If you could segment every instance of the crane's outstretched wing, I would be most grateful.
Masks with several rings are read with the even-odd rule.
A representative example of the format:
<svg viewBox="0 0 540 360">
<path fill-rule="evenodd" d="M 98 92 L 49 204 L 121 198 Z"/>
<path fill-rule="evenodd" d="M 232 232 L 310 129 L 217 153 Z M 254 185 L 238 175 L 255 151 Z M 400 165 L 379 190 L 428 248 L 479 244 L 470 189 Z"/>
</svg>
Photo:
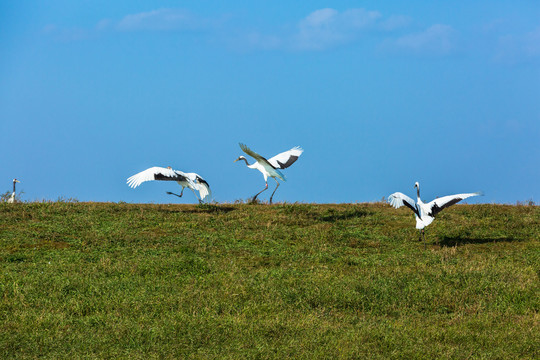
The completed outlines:
<svg viewBox="0 0 540 360">
<path fill-rule="evenodd" d="M 479 192 L 476 193 L 468 193 L 452 195 L 441 197 L 434 200 L 426 204 L 431 211 L 427 215 L 434 216 L 444 209 L 453 205 L 469 197 L 483 195 Z"/>
<path fill-rule="evenodd" d="M 127 183 L 130 187 L 134 188 L 138 186 L 142 183 L 148 181 L 156 180 L 169 181 L 186 181 L 192 184 L 192 182 L 184 173 L 180 171 L 167 168 L 159 167 L 153 167 L 148 169 L 134 175 L 127 179 Z"/>
<path fill-rule="evenodd" d="M 414 201 L 409 197 L 400 192 L 395 192 L 388 197 L 388 202 L 396 209 L 402 207 L 400 206 L 405 206 L 409 208 L 419 217 L 420 217 L 418 210 Z"/>
<path fill-rule="evenodd" d="M 297 146 L 289 150 L 281 153 L 267 160 L 274 168 L 283 169 L 287 168 L 293 164 L 297 160 L 304 150 Z"/>
<path fill-rule="evenodd" d="M 257 153 L 253 151 L 248 147 L 245 144 L 239 143 L 240 148 L 247 154 L 254 158 L 258 161 L 269 165 L 273 167 L 268 161 L 267 159 Z"/>
<path fill-rule="evenodd" d="M 200 192 L 199 193 L 202 201 L 206 197 L 210 195 L 211 197 L 211 192 L 209 184 L 201 177 L 197 174 L 195 174 L 195 182 L 194 180 L 195 185 L 195 189 Z"/>
</svg>

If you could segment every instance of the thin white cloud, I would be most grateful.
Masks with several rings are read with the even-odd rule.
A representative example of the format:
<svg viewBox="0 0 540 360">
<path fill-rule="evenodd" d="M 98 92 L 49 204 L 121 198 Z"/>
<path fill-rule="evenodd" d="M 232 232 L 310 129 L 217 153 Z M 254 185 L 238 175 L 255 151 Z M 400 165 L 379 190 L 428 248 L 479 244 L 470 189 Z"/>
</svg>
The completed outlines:
<svg viewBox="0 0 540 360">
<path fill-rule="evenodd" d="M 344 28 L 349 29 L 363 29 L 374 25 L 382 16 L 378 11 L 370 11 L 363 9 L 350 9 L 345 11 L 338 16 L 338 20 L 342 22 Z"/>
<path fill-rule="evenodd" d="M 158 31 L 196 29 L 203 28 L 208 25 L 208 21 L 198 17 L 186 10 L 182 9 L 158 9 L 150 11 L 127 15 L 116 24 L 116 29 L 123 31 L 132 31 L 143 30 Z"/>
<path fill-rule="evenodd" d="M 325 8 L 313 12 L 299 22 L 297 28 L 297 32 L 290 37 L 290 44 L 292 48 L 303 50 L 320 50 L 354 40 L 360 34 L 362 30 L 367 29 L 373 26 L 382 15 L 376 11 L 368 11 L 364 9 L 352 9 L 342 12 L 329 8 Z"/>
<path fill-rule="evenodd" d="M 526 54 L 527 55 L 536 57 L 540 55 L 540 27 L 536 29 L 535 30 L 528 33 L 524 36 L 524 50 Z"/>
<path fill-rule="evenodd" d="M 71 28 L 58 26 L 54 24 L 46 25 L 42 31 L 48 35 L 64 41 L 71 41 L 87 39 L 112 31 L 128 32 L 141 31 L 187 31 L 214 30 L 227 21 L 227 17 L 223 16 L 219 18 L 206 18 L 200 17 L 184 9 L 170 9 L 166 8 L 132 14 L 128 14 L 119 20 L 107 19 L 103 19 L 97 22 L 95 26 L 91 28 L 73 27 Z"/>
<path fill-rule="evenodd" d="M 497 46 L 495 60 L 502 62 L 507 62 L 511 63 L 534 60 L 540 58 L 540 26 L 532 31 L 523 34 L 515 35 L 506 35 L 499 37 Z"/>
<path fill-rule="evenodd" d="M 310 14 L 300 22 L 300 27 L 315 27 L 326 26 L 331 23 L 335 21 L 339 13 L 338 11 L 330 8 L 323 9 L 317 10 Z"/>
<path fill-rule="evenodd" d="M 102 19 L 96 24 L 95 28 L 99 31 L 103 31 L 109 29 L 112 25 L 113 24 L 112 20 L 108 19 Z"/>
<path fill-rule="evenodd" d="M 382 49 L 393 51 L 402 51 L 416 53 L 426 53 L 440 55 L 448 54 L 455 49 L 456 43 L 456 37 L 457 33 L 451 26 L 442 24 L 435 24 L 421 32 L 414 33 L 401 36 L 396 39 L 390 39 L 385 41 L 382 45 Z"/>
<path fill-rule="evenodd" d="M 392 15 L 385 18 L 380 12 L 361 8 L 349 9 L 342 12 L 332 8 L 323 8 L 312 12 L 298 22 L 286 32 L 280 34 L 264 35 L 254 32 L 250 34 L 250 41 L 246 43 L 248 47 L 264 49 L 306 51 L 321 51 L 359 41 L 373 34 L 390 34 L 408 27 L 412 21 L 411 17 L 400 15 Z M 238 39 L 239 43 L 246 40 L 245 39 Z"/>
<path fill-rule="evenodd" d="M 375 47 L 383 41 L 381 48 L 394 51 L 405 51 L 421 53 L 429 52 L 437 54 L 445 54 L 451 52 L 455 45 L 456 32 L 451 26 L 439 24 L 434 25 L 421 32 L 403 35 L 413 22 L 410 17 L 401 15 L 384 16 L 378 11 L 359 8 L 341 11 L 330 8 L 317 9 L 292 25 L 286 25 L 264 33 L 256 29 L 249 31 L 235 27 L 228 16 L 214 17 L 201 17 L 185 9 L 164 8 L 143 12 L 129 14 L 119 19 L 102 19 L 91 29 L 63 28 L 51 24 L 44 29 L 44 33 L 70 40 L 77 40 L 95 36 L 101 36 L 113 31 L 123 32 L 204 31 L 204 35 L 213 43 L 221 43 L 238 50 L 257 49 L 275 51 L 322 51 L 353 43 L 363 42 L 369 46 Z M 531 39 L 530 52 L 537 51 Z"/>
</svg>

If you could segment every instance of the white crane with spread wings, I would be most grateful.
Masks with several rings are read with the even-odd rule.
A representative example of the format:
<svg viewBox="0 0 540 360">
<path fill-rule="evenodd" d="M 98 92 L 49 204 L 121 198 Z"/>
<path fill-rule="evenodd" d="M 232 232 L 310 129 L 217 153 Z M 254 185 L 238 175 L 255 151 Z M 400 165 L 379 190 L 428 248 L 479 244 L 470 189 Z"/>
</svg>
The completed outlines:
<svg viewBox="0 0 540 360">
<path fill-rule="evenodd" d="M 182 188 L 180 195 L 170 192 L 166 193 L 174 196 L 182 197 L 184 189 L 186 187 L 192 190 L 199 201 L 202 202 L 206 197 L 211 195 L 210 186 L 202 177 L 195 173 L 185 173 L 178 170 L 174 170 L 170 167 L 165 168 L 161 167 L 153 167 L 134 175 L 127 179 L 127 183 L 131 188 L 135 188 L 144 182 L 153 180 L 168 181 L 176 181 Z M 195 191 L 199 191 L 200 197 L 199 197 Z"/>
<path fill-rule="evenodd" d="M 420 241 L 423 236 L 425 242 L 424 228 L 432 223 L 438 213 L 444 209 L 461 201 L 467 198 L 474 196 L 483 195 L 479 192 L 473 193 L 466 193 L 446 196 L 438 198 L 428 203 L 423 202 L 420 197 L 419 183 L 417 181 L 414 186 L 417 190 L 417 199 L 416 203 L 409 197 L 400 192 L 395 192 L 388 197 L 388 201 L 394 208 L 398 208 L 402 206 L 406 206 L 414 212 L 416 219 L 416 228 L 420 230 Z"/>
<path fill-rule="evenodd" d="M 253 151 L 245 145 L 240 143 L 240 148 L 247 154 L 254 158 L 256 162 L 252 164 L 248 163 L 247 159 L 243 156 L 238 157 L 235 161 L 244 160 L 247 166 L 252 169 L 257 169 L 263 174 L 265 182 L 265 188 L 255 195 L 252 200 L 254 201 L 260 193 L 268 189 L 268 185 L 267 181 L 268 177 L 272 177 L 276 181 L 277 185 L 270 198 L 269 203 L 272 203 L 273 196 L 280 184 L 277 179 L 281 179 L 282 181 L 286 181 L 285 176 L 278 170 L 287 168 L 293 164 L 297 160 L 304 150 L 298 146 L 277 155 L 269 159 L 267 159 Z"/>
</svg>

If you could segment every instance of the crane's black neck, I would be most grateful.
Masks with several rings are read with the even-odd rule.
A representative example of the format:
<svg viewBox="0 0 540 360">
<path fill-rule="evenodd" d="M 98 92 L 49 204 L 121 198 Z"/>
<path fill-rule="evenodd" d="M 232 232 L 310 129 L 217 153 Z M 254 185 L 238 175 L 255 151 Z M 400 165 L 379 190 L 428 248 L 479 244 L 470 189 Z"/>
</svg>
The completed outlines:
<svg viewBox="0 0 540 360">
<path fill-rule="evenodd" d="M 13 181 L 13 193 L 15 193 L 16 189 L 16 183 L 17 182 Z"/>
<path fill-rule="evenodd" d="M 245 162 L 247 166 L 251 166 L 250 165 L 248 162 L 246 158 L 243 157 L 239 159 L 244 161 L 245 161 Z"/>
<path fill-rule="evenodd" d="M 420 193 L 419 186 L 417 186 L 417 198 L 420 199 Z"/>
</svg>

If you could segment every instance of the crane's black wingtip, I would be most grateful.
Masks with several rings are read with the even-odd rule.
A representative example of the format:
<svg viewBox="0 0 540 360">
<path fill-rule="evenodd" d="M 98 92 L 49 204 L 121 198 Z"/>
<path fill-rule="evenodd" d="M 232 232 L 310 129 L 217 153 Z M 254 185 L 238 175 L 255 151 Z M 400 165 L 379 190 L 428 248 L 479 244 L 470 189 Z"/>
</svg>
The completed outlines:
<svg viewBox="0 0 540 360">
<path fill-rule="evenodd" d="M 247 153 L 248 150 L 249 152 L 249 150 L 248 146 L 242 143 L 239 143 L 239 145 L 242 150 L 243 151 Z"/>
</svg>

